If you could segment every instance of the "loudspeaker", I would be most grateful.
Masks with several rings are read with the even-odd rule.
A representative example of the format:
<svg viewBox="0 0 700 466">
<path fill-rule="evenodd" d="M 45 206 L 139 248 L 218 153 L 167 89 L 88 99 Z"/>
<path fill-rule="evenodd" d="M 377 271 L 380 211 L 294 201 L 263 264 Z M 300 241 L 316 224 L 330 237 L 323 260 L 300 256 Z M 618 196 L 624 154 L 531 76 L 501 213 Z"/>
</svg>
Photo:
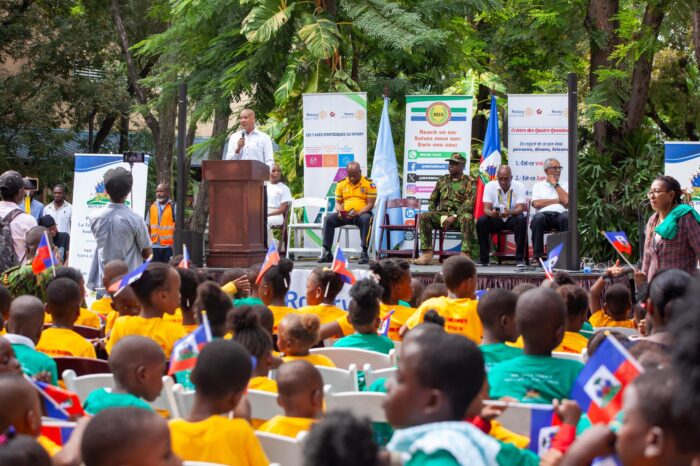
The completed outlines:
<svg viewBox="0 0 700 466">
<path fill-rule="evenodd" d="M 548 252 L 560 244 L 564 244 L 558 260 L 554 267 L 560 269 L 574 271 L 580 270 L 580 264 L 578 258 L 575 259 L 573 264 L 568 263 L 569 240 L 567 232 L 556 232 L 549 234 L 546 238 L 546 247 Z"/>
</svg>

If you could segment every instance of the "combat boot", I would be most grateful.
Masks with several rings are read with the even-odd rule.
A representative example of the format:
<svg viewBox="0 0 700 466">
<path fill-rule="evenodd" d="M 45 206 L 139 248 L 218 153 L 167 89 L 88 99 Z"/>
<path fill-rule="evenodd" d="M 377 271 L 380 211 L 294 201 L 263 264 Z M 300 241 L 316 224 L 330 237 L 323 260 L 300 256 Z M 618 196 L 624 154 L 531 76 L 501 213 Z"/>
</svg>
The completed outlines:
<svg viewBox="0 0 700 466">
<path fill-rule="evenodd" d="M 431 250 L 427 250 L 423 251 L 421 256 L 413 261 L 413 264 L 418 265 L 432 265 L 433 263 L 433 251 Z"/>
</svg>

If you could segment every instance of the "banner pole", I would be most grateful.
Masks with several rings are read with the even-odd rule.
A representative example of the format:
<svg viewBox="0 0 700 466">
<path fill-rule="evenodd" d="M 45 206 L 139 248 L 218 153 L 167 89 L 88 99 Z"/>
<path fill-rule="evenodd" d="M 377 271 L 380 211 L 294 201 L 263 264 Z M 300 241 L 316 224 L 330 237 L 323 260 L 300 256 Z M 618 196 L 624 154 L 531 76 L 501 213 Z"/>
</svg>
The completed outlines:
<svg viewBox="0 0 700 466">
<path fill-rule="evenodd" d="M 577 77 L 576 73 L 569 73 L 568 78 L 568 178 L 569 194 L 568 217 L 568 230 L 566 234 L 568 241 L 568 247 L 565 247 L 566 254 L 565 259 L 565 268 L 569 270 L 580 270 L 577 218 L 577 150 L 578 137 L 577 132 Z"/>
<path fill-rule="evenodd" d="M 176 233 L 174 236 L 174 252 L 179 255 L 182 251 L 182 247 L 184 239 L 185 198 L 185 194 L 187 187 L 187 173 L 185 165 L 185 150 L 187 127 L 187 85 L 184 80 L 179 83 L 178 111 L 177 158 L 177 172 L 176 211 Z"/>
</svg>

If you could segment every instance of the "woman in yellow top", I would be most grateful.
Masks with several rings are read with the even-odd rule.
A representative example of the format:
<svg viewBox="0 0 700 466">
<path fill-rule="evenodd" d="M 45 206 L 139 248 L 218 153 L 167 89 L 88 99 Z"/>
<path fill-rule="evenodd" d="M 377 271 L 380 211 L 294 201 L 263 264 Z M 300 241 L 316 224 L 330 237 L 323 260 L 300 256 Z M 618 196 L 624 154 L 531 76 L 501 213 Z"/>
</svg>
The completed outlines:
<svg viewBox="0 0 700 466">
<path fill-rule="evenodd" d="M 409 262 L 399 259 L 385 259 L 378 262 L 372 262 L 369 267 L 379 284 L 384 289 L 380 306 L 380 319 L 389 318 L 389 330 L 387 336 L 394 341 L 400 341 L 399 331 L 409 318 L 415 313 L 416 309 L 399 304 L 399 301 L 409 302 L 414 294 L 411 283 L 412 279 Z M 321 333 L 321 338 L 340 337 L 353 334 L 354 329 L 346 315 L 329 324 L 323 326 Z"/>
<path fill-rule="evenodd" d="M 281 258 L 277 264 L 271 267 L 259 278 L 258 293 L 263 303 L 273 312 L 275 325 L 272 332 L 277 332 L 277 327 L 283 318 L 289 313 L 295 312 L 295 309 L 285 306 L 285 299 L 291 283 L 291 272 L 293 268 L 293 263 L 289 259 Z"/>
<path fill-rule="evenodd" d="M 310 313 L 318 316 L 322 325 L 333 322 L 342 317 L 346 316 L 347 312 L 335 306 L 335 299 L 342 289 L 344 284 L 339 275 L 326 267 L 318 267 L 312 271 L 307 280 L 306 293 L 306 305 L 298 310 L 299 313 Z"/>
<path fill-rule="evenodd" d="M 280 350 L 284 355 L 283 359 L 285 362 L 297 360 L 305 360 L 312 364 L 317 366 L 336 367 L 334 363 L 328 358 L 322 355 L 316 354 L 311 354 L 309 350 L 320 341 L 320 320 L 316 315 L 310 314 L 297 314 L 295 313 L 286 315 L 279 324 L 278 331 L 278 346 Z"/>
</svg>

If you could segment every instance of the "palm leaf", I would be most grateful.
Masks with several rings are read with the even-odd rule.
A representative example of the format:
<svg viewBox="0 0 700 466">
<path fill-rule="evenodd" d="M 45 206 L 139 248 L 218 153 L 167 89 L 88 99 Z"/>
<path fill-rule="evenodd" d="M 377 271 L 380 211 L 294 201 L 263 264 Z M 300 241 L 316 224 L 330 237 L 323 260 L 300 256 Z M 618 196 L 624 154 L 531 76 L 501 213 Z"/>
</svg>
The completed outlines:
<svg viewBox="0 0 700 466">
<path fill-rule="evenodd" d="M 330 20 L 319 15 L 303 14 L 302 21 L 303 26 L 298 31 L 299 36 L 303 40 L 312 56 L 319 59 L 325 59 L 331 57 L 336 51 L 339 44 L 339 32 L 335 23 Z"/>
<path fill-rule="evenodd" d="M 242 32 L 250 42 L 266 42 L 272 38 L 275 33 L 289 21 L 293 12 L 295 6 L 294 2 L 287 4 L 286 0 L 265 0 L 262 5 L 254 7 L 243 21 Z"/>
</svg>

